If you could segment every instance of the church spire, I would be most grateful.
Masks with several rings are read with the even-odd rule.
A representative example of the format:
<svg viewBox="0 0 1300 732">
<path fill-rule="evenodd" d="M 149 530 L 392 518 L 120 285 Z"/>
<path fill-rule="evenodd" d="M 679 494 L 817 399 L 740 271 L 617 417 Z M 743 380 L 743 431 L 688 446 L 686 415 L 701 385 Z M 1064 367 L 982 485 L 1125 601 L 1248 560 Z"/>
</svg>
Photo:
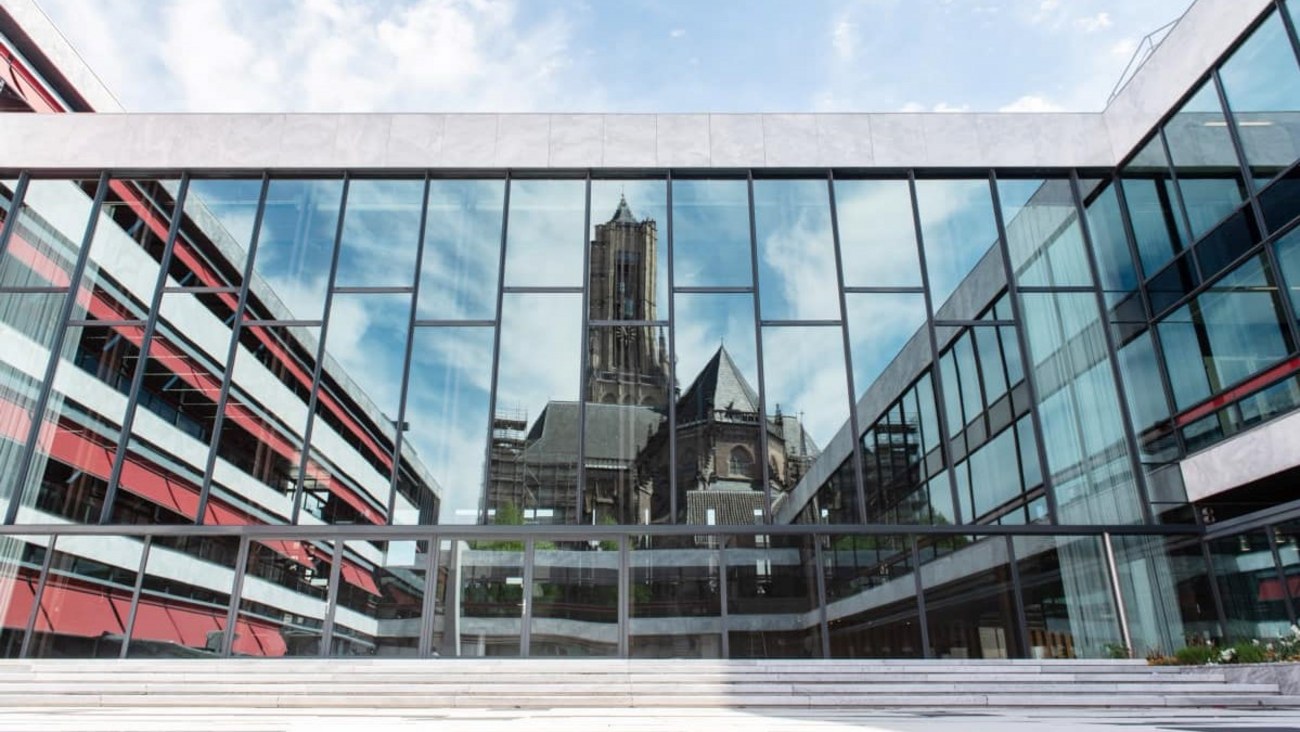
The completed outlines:
<svg viewBox="0 0 1300 732">
<path fill-rule="evenodd" d="M 625 195 L 621 194 L 619 204 L 614 214 L 609 223 L 630 224 L 635 224 L 639 223 L 633 214 L 626 200 Z"/>
</svg>

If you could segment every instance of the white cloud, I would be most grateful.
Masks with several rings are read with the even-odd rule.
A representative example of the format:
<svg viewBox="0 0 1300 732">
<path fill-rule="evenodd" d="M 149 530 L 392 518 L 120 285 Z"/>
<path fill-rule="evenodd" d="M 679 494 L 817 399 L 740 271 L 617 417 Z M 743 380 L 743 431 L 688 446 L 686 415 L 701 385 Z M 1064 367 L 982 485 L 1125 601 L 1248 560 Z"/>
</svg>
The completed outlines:
<svg viewBox="0 0 1300 732">
<path fill-rule="evenodd" d="M 946 102 L 940 102 L 935 105 L 932 111 L 938 113 L 960 113 L 970 111 L 970 107 L 968 104 L 958 105 L 953 105 Z"/>
<path fill-rule="evenodd" d="M 926 110 L 925 106 L 916 101 L 910 101 L 899 108 L 898 112 L 909 113 L 918 113 L 925 112 Z"/>
<path fill-rule="evenodd" d="M 1043 96 L 1030 94 L 1022 96 L 1010 103 L 999 108 L 998 112 L 1010 112 L 1014 113 L 1025 112 L 1034 112 L 1038 113 L 1049 112 L 1061 112 L 1066 110 L 1061 106 Z"/>
<path fill-rule="evenodd" d="M 841 60 L 847 61 L 855 56 L 857 45 L 857 25 L 846 16 L 841 15 L 836 22 L 831 33 L 831 43 L 837 57 Z"/>
<path fill-rule="evenodd" d="M 673 28 L 669 34 L 671 38 L 679 38 L 684 37 L 687 33 L 686 29 L 682 28 Z"/>
<path fill-rule="evenodd" d="M 1114 25 L 1108 12 L 1100 12 L 1093 16 L 1079 18 L 1074 21 L 1074 25 L 1086 33 L 1094 33 Z"/>
</svg>

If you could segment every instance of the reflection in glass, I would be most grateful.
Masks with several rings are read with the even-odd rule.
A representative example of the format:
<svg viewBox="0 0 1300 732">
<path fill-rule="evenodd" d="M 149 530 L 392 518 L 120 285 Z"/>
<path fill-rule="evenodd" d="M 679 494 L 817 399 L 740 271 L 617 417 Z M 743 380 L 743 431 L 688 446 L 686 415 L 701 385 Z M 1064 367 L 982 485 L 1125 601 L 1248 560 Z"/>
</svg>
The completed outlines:
<svg viewBox="0 0 1300 732">
<path fill-rule="evenodd" d="M 39 287 L 68 287 L 70 276 L 82 244 L 91 213 L 92 199 L 96 186 L 95 181 L 79 181 L 33 179 L 29 182 L 12 231 L 0 261 L 0 286 L 8 288 Z"/>
<path fill-rule="evenodd" d="M 666 184 L 662 181 L 644 180 L 616 181 L 593 181 L 591 188 L 591 209 L 590 316 L 591 320 L 668 320 L 668 247 L 666 235 L 667 225 Z"/>
<path fill-rule="evenodd" d="M 1154 275 L 1161 267 L 1182 250 L 1191 237 L 1187 232 L 1182 205 L 1174 188 L 1168 161 L 1161 139 L 1158 135 L 1149 140 L 1137 155 L 1121 170 L 1122 186 L 1143 273 L 1147 277 Z"/>
<path fill-rule="evenodd" d="M 947 556 L 921 565 L 920 572 L 924 589 L 929 638 L 934 658 L 942 659 L 997 659 L 1026 657 L 1018 631 L 1006 540 L 1002 536 L 984 537 L 953 536 L 930 540 Z"/>
<path fill-rule="evenodd" d="M 921 286 L 916 244 L 915 226 L 908 183 L 903 180 L 850 180 L 836 179 L 834 188 L 844 282 L 847 287 L 882 287 Z"/>
<path fill-rule="evenodd" d="M 181 286 L 224 287 L 239 287 L 255 223 L 262 186 L 261 179 L 196 179 L 189 180 L 184 207 L 185 216 L 173 254 L 173 277 Z"/>
<path fill-rule="evenodd" d="M 916 182 L 917 199 L 932 297 L 937 311 L 981 259 L 993 249 L 993 256 L 998 256 L 995 245 L 998 238 L 993 212 L 989 181 L 983 179 L 971 180 L 920 180 Z"/>
<path fill-rule="evenodd" d="M 1130 293 L 1137 285 L 1137 273 L 1124 229 L 1116 187 L 1105 182 L 1093 193 L 1084 195 L 1088 226 L 1094 252 L 1096 257 L 1102 289 L 1108 293 Z M 1091 188 L 1099 181 L 1083 181 L 1084 190 Z"/>
<path fill-rule="evenodd" d="M 250 303 L 257 303 L 266 313 L 264 317 L 321 320 L 331 266 L 343 188 L 342 180 L 272 180 L 269 186 L 254 268 L 261 281 L 250 282 Z"/>
<path fill-rule="evenodd" d="M 1112 647 L 1123 645 L 1101 538 L 1093 536 L 1063 537 L 1041 537 L 1013 536 L 1014 551 L 1018 564 L 1021 590 L 1029 632 L 1029 656 L 1036 659 L 1107 658 Z"/>
<path fill-rule="evenodd" d="M 336 286 L 412 286 L 414 279 L 414 269 L 418 245 L 424 184 L 423 180 L 376 180 L 354 179 L 350 182 L 340 248 Z"/>
<path fill-rule="evenodd" d="M 457 574 L 459 582 L 457 624 L 459 642 L 456 654 L 463 657 L 504 656 L 509 657 L 521 655 L 522 619 L 528 599 L 524 592 L 524 542 L 513 540 L 466 542 L 452 542 L 460 554 Z"/>
<path fill-rule="evenodd" d="M 182 658 L 219 656 L 223 646 L 239 545 L 237 536 L 216 537 L 157 537 L 152 540 L 141 585 L 141 593 L 127 654 L 130 658 Z M 261 656 L 283 655 L 283 645 L 273 624 L 244 619 L 238 625 L 233 652 L 240 655 Z"/>
<path fill-rule="evenodd" d="M 506 249 L 505 282 L 506 286 L 582 286 L 583 231 L 586 214 L 586 183 L 580 180 L 511 180 Z"/>
<path fill-rule="evenodd" d="M 1261 186 L 1300 157 L 1300 75 L 1300 69 L 1282 18 L 1276 14 L 1255 30 L 1220 68 L 1220 77 L 1228 104 L 1233 114 L 1251 173 Z"/>
<path fill-rule="evenodd" d="M 577 523 L 578 413 L 581 335 L 581 296 L 577 294 L 507 294 L 503 302 L 497 387 L 487 497 L 488 522 Z"/>
<path fill-rule="evenodd" d="M 332 299 L 326 353 L 338 363 L 330 370 L 337 380 L 348 382 L 341 388 L 365 407 L 378 408 L 378 416 L 391 421 L 397 418 L 405 356 L 407 333 L 410 317 L 410 295 L 401 293 L 371 294 L 339 294 Z"/>
<path fill-rule="evenodd" d="M 98 536 L 64 536 L 59 538 L 41 595 L 27 655 L 32 658 L 116 658 L 120 653 L 137 573 L 142 556 L 142 545 L 139 539 L 128 537 Z"/>
<path fill-rule="evenodd" d="M 410 540 L 378 541 L 345 541 L 344 563 L 341 569 L 332 645 L 330 655 L 339 656 L 415 657 L 418 652 L 420 633 L 423 622 L 423 599 L 428 590 L 424 549 L 429 543 Z"/>
<path fill-rule="evenodd" d="M 630 583 L 629 654 L 631 658 L 722 658 L 721 633 L 721 597 L 717 540 L 713 536 L 693 537 L 634 537 L 629 557 Z"/>
<path fill-rule="evenodd" d="M 424 249 L 419 277 L 420 292 L 416 316 L 423 319 L 492 319 L 496 312 L 496 293 L 499 280 L 503 199 L 505 182 L 501 180 L 434 180 L 429 183 Z"/>
<path fill-rule="evenodd" d="M 1287 607 L 1287 593 L 1278 577 L 1271 546 L 1273 537 L 1272 533 L 1262 528 L 1233 536 L 1207 542 L 1227 623 L 1225 630 L 1226 636 L 1230 641 L 1276 638 L 1289 635 L 1291 623 Z"/>
<path fill-rule="evenodd" d="M 812 536 L 808 536 L 732 537 L 723 548 L 728 594 L 726 627 L 729 637 L 730 658 L 821 658 L 822 653 L 815 573 L 821 570 L 816 565 Z"/>
<path fill-rule="evenodd" d="M 765 327 L 762 334 L 764 363 L 765 395 L 768 408 L 770 478 L 775 491 L 783 492 L 793 489 L 808 471 L 828 443 L 848 420 L 847 379 L 845 369 L 842 334 L 839 327 Z"/>
<path fill-rule="evenodd" d="M 81 294 L 71 317 L 91 317 L 104 320 L 121 319 L 145 319 L 152 301 L 173 208 L 172 193 L 178 186 L 174 181 L 116 180 L 110 183 L 110 192 L 99 212 L 98 220 L 90 247 L 86 268 L 80 283 Z M 173 257 L 176 274 L 189 271 L 183 266 L 187 256 L 193 258 L 193 251 L 182 246 Z"/>
<path fill-rule="evenodd" d="M 856 398 L 862 398 L 900 352 L 915 339 L 918 344 L 924 342 L 923 328 L 926 318 L 925 303 L 923 294 L 871 294 L 849 293 L 845 295 L 847 326 L 849 331 Z"/>
<path fill-rule="evenodd" d="M 765 320 L 837 320 L 841 319 L 837 288 L 831 285 L 838 281 L 827 184 L 822 180 L 756 180 L 754 184 L 754 206 L 759 268 L 758 273 L 761 290 L 760 317 Z"/>
<path fill-rule="evenodd" d="M 410 482 L 424 484 L 419 496 L 429 496 L 433 485 L 440 487 L 444 504 L 440 516 L 430 516 L 427 501 L 416 501 L 405 495 L 403 478 L 399 477 L 399 501 L 392 520 L 398 524 L 428 524 L 438 517 L 438 523 L 476 523 L 482 497 L 484 473 L 482 456 L 488 429 L 490 381 L 490 370 L 484 367 L 492 360 L 493 334 L 491 328 L 419 328 L 415 331 L 405 419 L 408 426 L 403 439 L 401 470 L 411 475 Z"/>
<path fill-rule="evenodd" d="M 1175 114 L 1166 125 L 1165 132 L 1171 160 L 1178 177 L 1178 184 L 1187 213 L 1193 240 L 1205 234 L 1230 213 L 1244 200 L 1245 192 L 1238 161 L 1212 78 L 1205 83 Z"/>
<path fill-rule="evenodd" d="M 1012 266 L 1020 286 L 1085 286 L 1093 284 L 1070 182 L 1066 180 L 1031 180 L 999 179 L 997 185 Z"/>
<path fill-rule="evenodd" d="M 536 542 L 533 564 L 533 584 L 530 595 L 533 601 L 529 655 L 573 657 L 617 656 L 619 652 L 619 541 L 614 539 L 551 543 Z"/>
<path fill-rule="evenodd" d="M 831 658 L 919 658 L 924 656 L 917 606 L 915 578 L 909 539 L 904 536 L 882 535 L 831 535 L 821 550 L 825 582 Z"/>
<path fill-rule="evenodd" d="M 0 629 L 0 657 L 15 658 L 19 655 L 27 621 L 34 602 L 42 567 L 50 540 L 48 536 L 33 537 L 18 535 L 0 537 L 0 609 L 7 620 Z"/>
<path fill-rule="evenodd" d="M 1118 580 L 1126 612 L 1133 649 L 1144 653 L 1161 652 L 1168 654 L 1187 645 L 1203 644 L 1220 635 L 1200 542 L 1186 537 L 1111 536 Z"/>
<path fill-rule="evenodd" d="M 675 287 L 698 286 L 749 286 L 753 283 L 748 186 L 745 180 L 674 180 L 672 184 L 674 281 Z"/>
<path fill-rule="evenodd" d="M 334 560 L 334 544 L 326 541 L 313 542 L 290 539 L 259 539 L 250 542 L 247 563 L 239 600 L 234 653 L 240 653 L 240 631 L 251 636 L 243 641 L 254 645 L 245 651 L 254 655 L 299 657 L 319 655 L 321 651 L 330 585 L 331 565 Z"/>
</svg>

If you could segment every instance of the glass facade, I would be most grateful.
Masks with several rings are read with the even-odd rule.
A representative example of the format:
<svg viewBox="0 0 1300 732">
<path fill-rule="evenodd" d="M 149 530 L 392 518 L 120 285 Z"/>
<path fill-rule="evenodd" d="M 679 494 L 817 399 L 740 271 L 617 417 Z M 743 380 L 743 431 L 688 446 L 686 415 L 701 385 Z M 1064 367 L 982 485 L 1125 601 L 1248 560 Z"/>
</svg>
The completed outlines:
<svg viewBox="0 0 1300 732">
<path fill-rule="evenodd" d="M 1300 406 L 1300 238 L 1295 234 L 1293 109 L 1300 101 L 1293 28 L 1280 8 L 1270 12 L 1116 169 L 740 169 L 412 172 L 183 171 L 151 177 L 17 171 L 0 182 L 0 500 L 6 611 L 0 656 L 474 656 L 1070 658 L 1174 648 L 1197 639 L 1274 635 L 1294 620 L 1292 523 L 1275 518 L 1220 531 L 1214 519 L 1245 514 L 1184 490 L 1178 462 Z"/>
</svg>

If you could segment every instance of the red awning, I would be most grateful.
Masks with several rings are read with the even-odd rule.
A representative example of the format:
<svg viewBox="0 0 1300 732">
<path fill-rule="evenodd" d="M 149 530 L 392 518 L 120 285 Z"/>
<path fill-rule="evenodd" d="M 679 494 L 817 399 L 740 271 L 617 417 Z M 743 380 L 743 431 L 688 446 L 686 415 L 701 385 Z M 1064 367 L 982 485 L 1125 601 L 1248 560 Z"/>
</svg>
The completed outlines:
<svg viewBox="0 0 1300 732">
<path fill-rule="evenodd" d="M 1258 587 L 1258 601 L 1280 601 L 1284 600 L 1283 586 L 1277 578 L 1262 580 Z M 1289 576 L 1287 580 L 1287 586 L 1292 597 L 1300 597 L 1300 576 Z"/>
<path fill-rule="evenodd" d="M 35 626 L 36 631 L 88 637 L 95 637 L 105 634 L 123 634 L 126 610 L 129 610 L 129 599 L 115 603 L 109 594 L 102 590 L 65 584 L 61 581 L 56 584 L 47 584 L 42 593 Z"/>
<path fill-rule="evenodd" d="M 4 627 L 9 628 L 25 629 L 31 610 L 35 592 L 36 579 L 32 577 L 22 576 L 15 577 L 11 576 L 0 576 L 0 602 L 5 603 L 4 614 Z"/>
<path fill-rule="evenodd" d="M 344 581 L 349 583 L 366 591 L 375 596 L 382 596 L 371 572 L 365 570 L 346 560 L 341 568 L 341 575 Z"/>
<path fill-rule="evenodd" d="M 240 619 L 236 624 L 236 637 L 231 649 L 235 654 L 265 656 L 283 656 L 287 654 L 287 646 L 278 628 L 265 624 Z"/>
</svg>

